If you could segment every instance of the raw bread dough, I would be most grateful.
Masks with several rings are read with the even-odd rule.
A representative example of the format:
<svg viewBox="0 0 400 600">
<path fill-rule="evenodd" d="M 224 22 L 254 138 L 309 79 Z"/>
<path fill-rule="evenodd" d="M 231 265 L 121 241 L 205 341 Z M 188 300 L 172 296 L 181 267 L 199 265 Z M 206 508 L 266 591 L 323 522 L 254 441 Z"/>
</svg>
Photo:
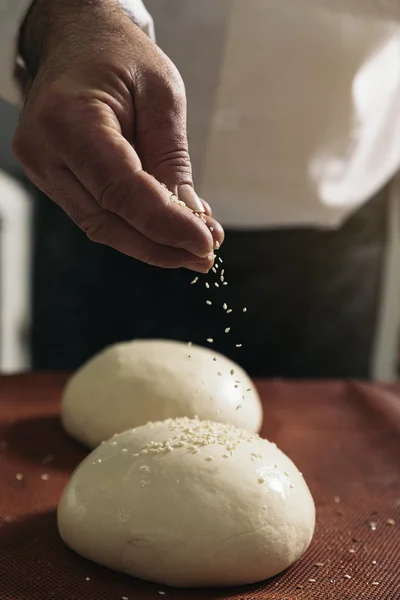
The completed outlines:
<svg viewBox="0 0 400 600">
<path fill-rule="evenodd" d="M 315 508 L 311 494 L 301 474 L 291 460 L 272 444 L 256 435 L 229 425 L 184 418 L 149 424 L 117 435 L 94 450 L 75 471 L 62 496 L 58 509 L 58 525 L 61 536 L 69 547 L 85 557 L 110 568 L 159 583 L 181 587 L 209 587 L 248 584 L 266 579 L 282 571 L 300 558 L 309 545 L 313 535 L 315 520 Z"/>
<path fill-rule="evenodd" d="M 259 431 L 262 423 L 262 407 L 255 386 L 243 370 L 237 365 L 225 357 L 207 349 L 178 342 L 153 340 L 140 340 L 111 346 L 87 362 L 68 382 L 62 402 L 61 418 L 66 431 L 83 443 L 93 448 L 116 433 L 153 421 L 185 416 L 230 423 L 254 432 Z"/>
</svg>

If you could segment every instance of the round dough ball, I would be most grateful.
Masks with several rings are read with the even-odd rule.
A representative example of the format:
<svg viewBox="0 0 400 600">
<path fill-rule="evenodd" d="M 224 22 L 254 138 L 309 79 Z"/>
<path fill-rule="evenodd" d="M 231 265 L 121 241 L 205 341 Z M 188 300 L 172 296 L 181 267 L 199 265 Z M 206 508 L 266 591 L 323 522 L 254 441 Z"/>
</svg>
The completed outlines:
<svg viewBox="0 0 400 600">
<path fill-rule="evenodd" d="M 261 402 L 254 385 L 243 369 L 225 357 L 208 349 L 179 342 L 152 340 L 139 340 L 110 346 L 90 360 L 72 376 L 65 390 L 62 403 L 61 416 L 64 427 L 68 433 L 86 445 L 93 448 L 116 433 L 154 421 L 185 416 L 230 423 L 254 432 L 259 431 L 263 419 Z"/>
<path fill-rule="evenodd" d="M 293 564 L 306 550 L 312 538 L 315 524 L 315 508 L 311 494 L 301 474 L 291 460 L 273 444 L 255 434 L 225 424 L 182 418 L 153 423 L 117 435 L 97 448 L 78 467 L 64 491 L 58 509 L 58 525 L 61 536 L 68 546 L 83 556 L 112 569 L 163 584 L 181 587 L 211 587 L 250 584 L 271 577 Z"/>
</svg>

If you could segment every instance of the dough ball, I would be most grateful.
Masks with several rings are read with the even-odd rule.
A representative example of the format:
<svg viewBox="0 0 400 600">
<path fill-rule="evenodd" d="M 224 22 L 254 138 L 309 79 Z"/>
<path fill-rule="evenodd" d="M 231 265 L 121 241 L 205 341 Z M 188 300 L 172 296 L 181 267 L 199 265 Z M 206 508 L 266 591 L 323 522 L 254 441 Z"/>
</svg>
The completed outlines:
<svg viewBox="0 0 400 600">
<path fill-rule="evenodd" d="M 68 433 L 86 445 L 93 448 L 116 433 L 154 421 L 185 416 L 230 423 L 254 432 L 259 431 L 262 423 L 262 406 L 254 385 L 243 369 L 225 357 L 208 349 L 179 342 L 151 340 L 140 340 L 115 345 L 106 349 L 87 362 L 68 382 L 63 398 L 61 416 L 64 427 Z"/>
<path fill-rule="evenodd" d="M 152 423 L 117 435 L 94 450 L 75 471 L 62 496 L 58 509 L 58 525 L 61 536 L 68 546 L 83 556 L 107 567 L 158 583 L 181 587 L 212 587 L 248 584 L 260 581 L 279 573 L 300 558 L 309 545 L 313 535 L 315 520 L 315 508 L 311 494 L 301 474 L 289 458 L 274 445 L 256 435 L 227 424 L 181 418 Z"/>
</svg>

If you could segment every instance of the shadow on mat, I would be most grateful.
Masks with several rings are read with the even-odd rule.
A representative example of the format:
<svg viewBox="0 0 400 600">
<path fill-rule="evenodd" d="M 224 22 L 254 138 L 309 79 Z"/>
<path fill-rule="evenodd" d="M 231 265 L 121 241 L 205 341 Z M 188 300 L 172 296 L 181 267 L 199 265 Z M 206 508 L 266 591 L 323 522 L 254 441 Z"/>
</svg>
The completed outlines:
<svg viewBox="0 0 400 600">
<path fill-rule="evenodd" d="M 6 443 L 4 454 L 17 459 L 43 465 L 47 464 L 55 468 L 70 471 L 76 467 L 90 451 L 68 436 L 62 427 L 58 417 L 52 416 L 20 420 L 3 429 L 2 437 Z"/>
</svg>

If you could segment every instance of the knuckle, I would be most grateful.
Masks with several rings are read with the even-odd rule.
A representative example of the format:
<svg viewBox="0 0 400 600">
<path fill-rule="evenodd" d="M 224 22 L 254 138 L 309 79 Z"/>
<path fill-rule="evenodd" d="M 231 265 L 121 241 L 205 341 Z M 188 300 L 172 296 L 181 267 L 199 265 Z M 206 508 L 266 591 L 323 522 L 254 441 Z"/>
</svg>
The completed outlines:
<svg viewBox="0 0 400 600">
<path fill-rule="evenodd" d="M 119 215 L 122 211 L 124 206 L 126 206 L 129 201 L 130 195 L 130 190 L 127 184 L 121 180 L 117 182 L 108 182 L 103 185 L 98 195 L 98 201 L 101 207 L 105 210 L 107 210 Z"/>
<path fill-rule="evenodd" d="M 97 214 L 86 218 L 79 223 L 80 228 L 82 229 L 90 241 L 104 244 L 109 245 L 109 225 L 108 220 L 99 214 Z"/>
</svg>

